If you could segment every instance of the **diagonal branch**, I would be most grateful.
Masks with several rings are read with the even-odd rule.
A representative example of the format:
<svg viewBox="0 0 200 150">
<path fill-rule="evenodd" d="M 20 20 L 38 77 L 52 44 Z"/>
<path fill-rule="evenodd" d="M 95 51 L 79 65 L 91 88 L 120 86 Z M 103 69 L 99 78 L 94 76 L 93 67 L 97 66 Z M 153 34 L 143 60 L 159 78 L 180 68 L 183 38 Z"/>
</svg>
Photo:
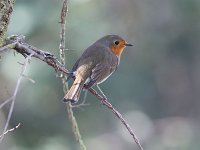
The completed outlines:
<svg viewBox="0 0 200 150">
<path fill-rule="evenodd" d="M 140 150 L 144 150 L 143 149 L 137 137 L 133 131 L 130 126 L 127 122 L 123 117 L 120 112 L 117 111 L 107 99 L 107 98 L 102 92 L 102 95 L 98 94 L 93 88 L 89 88 L 91 89 L 88 89 L 91 93 L 97 97 L 101 102 L 101 103 L 111 110 L 120 120 L 124 125 L 128 131 L 132 136 L 135 142 Z"/>
<path fill-rule="evenodd" d="M 10 98 L 6 100 L 0 105 L 0 110 L 2 108 L 13 99 L 12 98 L 11 96 Z"/>
<path fill-rule="evenodd" d="M 10 129 L 9 129 L 6 131 L 1 135 L 0 134 L 0 139 L 3 135 L 4 136 L 8 133 L 13 131 L 18 128 L 20 128 L 18 127 L 22 124 L 18 123 L 18 125 Z"/>
<path fill-rule="evenodd" d="M 31 54 L 33 55 L 31 56 L 39 59 L 45 62 L 52 67 L 55 68 L 56 71 L 60 71 L 66 74 L 67 74 L 71 73 L 62 65 L 61 64 L 54 55 L 48 52 L 41 50 L 26 43 L 25 42 L 25 37 L 21 35 L 15 35 L 6 39 L 6 44 L 2 47 L 0 49 L 0 53 L 3 52 L 5 52 L 11 49 L 13 49 L 24 56 L 25 57 L 26 57 Z"/>
<path fill-rule="evenodd" d="M 32 56 L 32 54 L 30 54 L 30 55 L 26 57 L 24 64 L 23 63 L 22 68 L 20 76 L 18 79 L 13 95 L 10 99 L 12 99 L 12 101 L 9 111 L 5 126 L 3 130 L 3 132 L 0 138 L 0 143 L 1 143 L 7 130 L 11 117 L 13 112 L 14 106 L 16 99 L 17 94 L 19 89 L 20 84 L 23 77 L 23 75 L 25 72 L 29 62 Z"/>
</svg>

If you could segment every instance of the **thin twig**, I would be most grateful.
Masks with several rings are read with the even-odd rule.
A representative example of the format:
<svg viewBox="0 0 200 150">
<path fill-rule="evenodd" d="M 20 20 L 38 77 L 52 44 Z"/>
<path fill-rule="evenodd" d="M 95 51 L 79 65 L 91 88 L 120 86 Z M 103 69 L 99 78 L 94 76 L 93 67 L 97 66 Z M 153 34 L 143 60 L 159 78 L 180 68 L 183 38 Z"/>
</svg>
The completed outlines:
<svg viewBox="0 0 200 150">
<path fill-rule="evenodd" d="M 30 55 L 26 58 L 23 66 L 22 67 L 21 73 L 19 78 L 18 79 L 15 89 L 15 90 L 12 97 L 12 101 L 9 111 L 5 126 L 1 137 L 0 139 L 0 143 L 2 142 L 4 135 L 4 134 L 7 130 L 12 114 L 14 107 L 14 103 L 15 105 L 16 98 L 19 88 L 21 81 L 23 77 L 22 75 L 24 74 L 29 63 L 28 63 L 30 60 L 32 56 L 32 54 Z"/>
<path fill-rule="evenodd" d="M 1 109 L 14 98 L 12 97 L 10 97 L 10 98 L 6 100 L 0 105 L 0 109 Z"/>
<path fill-rule="evenodd" d="M 23 77 L 32 83 L 35 83 L 35 80 L 32 79 L 26 75 L 22 74 Z"/>
<path fill-rule="evenodd" d="M 66 52 L 65 43 L 65 32 L 66 18 L 68 10 L 68 0 L 63 0 L 63 3 L 61 13 L 60 19 L 61 19 L 60 23 L 61 23 L 60 39 L 60 47 L 59 45 L 60 53 L 60 57 L 61 65 L 64 66 L 65 66 L 65 50 Z M 81 137 L 80 130 L 79 132 L 78 124 L 74 115 L 73 112 L 72 108 L 71 103 L 67 103 L 67 108 L 68 116 L 72 126 L 72 129 L 76 139 L 78 142 L 80 146 L 81 150 L 86 150 L 86 146 L 85 146 Z M 63 90 L 65 94 L 68 90 L 68 84 L 66 80 L 66 74 L 62 73 L 61 74 L 63 86 Z"/>
<path fill-rule="evenodd" d="M 87 90 L 84 91 L 84 95 L 83 99 L 82 104 L 86 104 L 86 100 L 88 92 Z M 88 103 L 88 105 L 89 105 L 89 104 Z"/>
<path fill-rule="evenodd" d="M 102 94 L 103 95 L 98 94 L 93 88 L 89 88 L 91 89 L 88 89 L 91 93 L 97 97 L 101 102 L 103 104 L 113 112 L 120 120 L 124 125 L 129 132 L 132 136 L 135 142 L 140 150 L 143 150 L 143 148 L 140 143 L 137 137 L 133 131 L 130 126 L 120 113 L 114 108 L 110 102 L 108 102 L 107 98 L 103 93 L 99 87 L 99 89 Z"/>
<path fill-rule="evenodd" d="M 18 123 L 18 125 L 13 128 L 9 129 L 6 131 L 1 135 L 0 134 L 0 139 L 3 135 L 4 136 L 9 132 L 11 132 L 18 128 L 20 128 L 18 127 L 22 124 Z"/>
<path fill-rule="evenodd" d="M 84 110 L 83 107 L 84 106 L 88 106 L 91 104 L 87 103 L 86 104 L 86 100 L 88 91 L 86 90 L 85 89 L 83 99 L 81 103 L 79 104 L 72 105 L 72 108 L 78 108 L 82 110 Z"/>
</svg>

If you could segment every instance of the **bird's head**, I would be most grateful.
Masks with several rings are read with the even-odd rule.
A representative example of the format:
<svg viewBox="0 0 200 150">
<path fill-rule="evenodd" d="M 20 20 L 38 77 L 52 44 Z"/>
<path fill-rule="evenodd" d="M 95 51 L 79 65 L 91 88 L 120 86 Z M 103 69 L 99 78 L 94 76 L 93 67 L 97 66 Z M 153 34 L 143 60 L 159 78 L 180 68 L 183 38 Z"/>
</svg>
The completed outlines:
<svg viewBox="0 0 200 150">
<path fill-rule="evenodd" d="M 99 40 L 99 42 L 103 43 L 104 44 L 110 48 L 115 55 L 120 56 L 126 46 L 132 46 L 134 45 L 130 44 L 125 40 L 121 37 L 117 35 L 108 35 Z"/>
</svg>

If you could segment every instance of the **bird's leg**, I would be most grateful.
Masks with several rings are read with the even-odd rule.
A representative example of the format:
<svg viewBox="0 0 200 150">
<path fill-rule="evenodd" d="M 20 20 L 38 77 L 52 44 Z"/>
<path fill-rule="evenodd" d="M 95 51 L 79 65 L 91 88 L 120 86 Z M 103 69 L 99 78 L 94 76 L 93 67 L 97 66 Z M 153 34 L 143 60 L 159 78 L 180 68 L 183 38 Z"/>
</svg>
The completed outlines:
<svg viewBox="0 0 200 150">
<path fill-rule="evenodd" d="M 107 101 L 107 98 L 101 89 L 98 84 L 96 86 L 98 89 L 103 98 L 104 101 Z M 103 102 L 102 103 L 103 105 Z"/>
<path fill-rule="evenodd" d="M 84 95 L 83 99 L 82 104 L 86 104 L 86 100 L 88 91 L 86 90 L 84 91 Z"/>
<path fill-rule="evenodd" d="M 83 101 L 79 104 L 76 104 L 72 105 L 72 108 L 81 108 L 79 109 L 84 110 L 82 106 L 87 106 L 91 104 L 87 103 L 86 104 L 87 93 L 88 91 L 83 89 L 84 91 Z"/>
<path fill-rule="evenodd" d="M 84 94 L 83 99 L 80 105 L 79 103 L 79 106 L 87 106 L 91 104 L 87 103 L 86 104 L 86 100 L 88 91 L 86 90 L 84 90 Z"/>
</svg>

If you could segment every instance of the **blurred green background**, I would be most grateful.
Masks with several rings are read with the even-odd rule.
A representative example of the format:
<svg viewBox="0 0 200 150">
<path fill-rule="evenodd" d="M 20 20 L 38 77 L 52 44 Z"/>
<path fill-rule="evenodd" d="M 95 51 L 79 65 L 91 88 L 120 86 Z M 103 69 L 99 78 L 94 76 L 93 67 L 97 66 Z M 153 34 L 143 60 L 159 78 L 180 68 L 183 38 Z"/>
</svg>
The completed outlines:
<svg viewBox="0 0 200 150">
<path fill-rule="evenodd" d="M 67 19 L 66 36 L 66 46 L 70 50 L 66 52 L 66 58 L 67 67 L 71 68 L 76 59 L 79 57 L 84 49 L 101 37 L 108 34 L 117 34 L 122 36 L 129 42 L 134 44 L 134 47 L 127 48 L 124 52 L 121 59 L 121 63 L 118 69 L 101 87 L 111 103 L 121 112 L 130 124 L 146 150 L 200 150 L 200 144 L 200 60 L 200 0 L 93 0 L 69 0 L 69 11 Z M 26 74 L 37 83 L 32 83 L 24 78 L 17 96 L 16 103 L 9 128 L 16 126 L 19 122 L 22 124 L 20 128 L 11 133 L 7 134 L 3 142 L 0 146 L 0 150 L 79 150 L 79 147 L 74 138 L 67 115 L 65 104 L 61 101 L 64 95 L 61 80 L 56 77 L 55 71 L 37 59 L 33 59 L 28 67 Z M 7 36 L 13 34 L 24 34 L 29 43 L 41 49 L 47 50 L 59 57 L 59 51 L 60 13 L 62 2 L 61 0 L 17 0 L 11 20 Z M 78 109 L 74 109 L 81 133 L 88 150 L 108 150 L 112 149 L 119 150 L 132 150 L 137 148 L 130 135 L 118 119 L 114 116 L 112 112 L 100 104 L 96 98 L 88 92 L 87 102 L 91 105 Z M 24 58 L 19 54 L 10 53 L 1 54 L 0 67 L 0 101 L 1 103 L 12 95 L 18 78 L 20 73 L 21 67 L 18 62 L 23 62 Z M 0 111 L 0 129 L 3 129 L 7 115 L 9 104 Z"/>
</svg>

